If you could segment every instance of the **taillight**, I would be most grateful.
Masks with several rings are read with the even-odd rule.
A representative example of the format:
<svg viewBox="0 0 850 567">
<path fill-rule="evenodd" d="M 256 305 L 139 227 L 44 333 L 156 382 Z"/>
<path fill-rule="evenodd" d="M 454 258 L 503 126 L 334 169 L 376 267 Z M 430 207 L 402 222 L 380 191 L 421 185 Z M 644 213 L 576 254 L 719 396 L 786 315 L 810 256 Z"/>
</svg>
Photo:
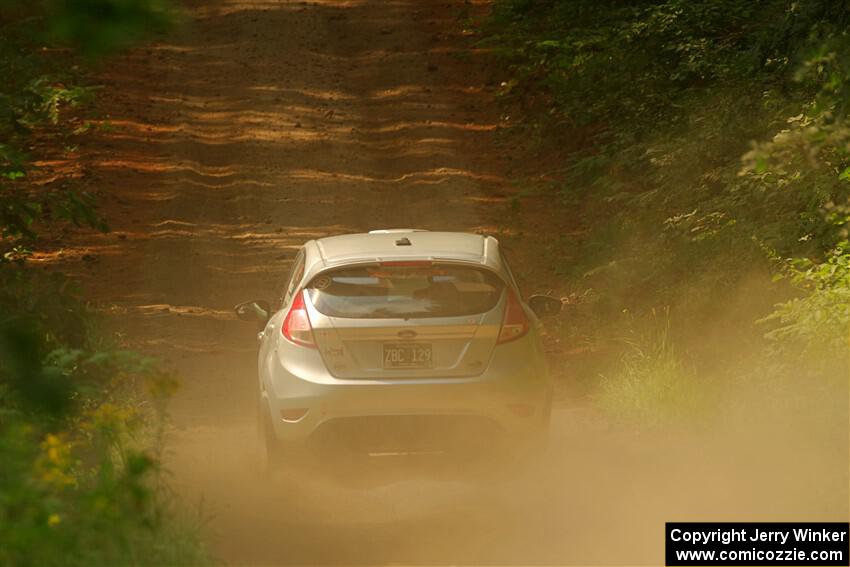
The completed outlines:
<svg viewBox="0 0 850 567">
<path fill-rule="evenodd" d="M 302 291 L 293 298 L 292 304 L 284 319 L 281 329 L 282 334 L 286 339 L 295 344 L 312 348 L 316 348 L 315 342 L 310 321 L 303 297 L 304 292 Z"/>
<path fill-rule="evenodd" d="M 508 296 L 507 303 L 501 329 L 497 342 L 497 344 L 506 343 L 520 338 L 528 333 L 530 327 L 530 323 L 519 301 L 512 290 L 507 290 Z"/>
</svg>

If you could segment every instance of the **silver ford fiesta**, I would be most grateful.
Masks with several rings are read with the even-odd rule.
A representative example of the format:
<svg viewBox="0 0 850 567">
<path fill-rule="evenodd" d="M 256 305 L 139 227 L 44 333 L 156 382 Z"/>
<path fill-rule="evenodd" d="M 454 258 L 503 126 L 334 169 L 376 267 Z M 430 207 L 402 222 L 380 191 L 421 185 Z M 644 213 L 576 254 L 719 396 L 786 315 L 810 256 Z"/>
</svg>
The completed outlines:
<svg viewBox="0 0 850 567">
<path fill-rule="evenodd" d="M 560 300 L 545 296 L 533 296 L 525 303 L 495 238 L 483 235 L 403 229 L 336 236 L 307 241 L 300 250 L 275 308 L 265 301 L 248 301 L 235 306 L 238 318 L 262 323 L 258 361 L 258 409 L 270 464 L 281 464 L 311 449 L 322 447 L 371 455 L 459 452 L 538 444 L 548 432 L 552 390 L 537 329 L 539 317 L 559 312 Z"/>
</svg>

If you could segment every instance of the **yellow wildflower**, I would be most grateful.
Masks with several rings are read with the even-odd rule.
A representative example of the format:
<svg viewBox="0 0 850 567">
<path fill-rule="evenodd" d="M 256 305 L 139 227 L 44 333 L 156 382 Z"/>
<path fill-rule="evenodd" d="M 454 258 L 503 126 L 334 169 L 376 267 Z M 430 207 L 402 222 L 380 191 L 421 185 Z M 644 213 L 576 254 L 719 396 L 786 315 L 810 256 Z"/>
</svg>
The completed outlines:
<svg viewBox="0 0 850 567">
<path fill-rule="evenodd" d="M 36 462 L 36 468 L 43 483 L 58 488 L 76 485 L 76 481 L 72 474 L 73 461 L 71 444 L 67 442 L 64 435 L 47 434 L 41 444 L 42 454 Z"/>
</svg>

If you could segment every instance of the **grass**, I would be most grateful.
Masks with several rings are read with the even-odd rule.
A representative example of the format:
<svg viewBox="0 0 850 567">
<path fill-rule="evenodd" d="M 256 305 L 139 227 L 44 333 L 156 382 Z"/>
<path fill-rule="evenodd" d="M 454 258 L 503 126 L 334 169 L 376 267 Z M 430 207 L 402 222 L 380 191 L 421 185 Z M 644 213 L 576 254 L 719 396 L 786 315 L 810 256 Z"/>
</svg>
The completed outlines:
<svg viewBox="0 0 850 567">
<path fill-rule="evenodd" d="M 657 328 L 625 341 L 627 348 L 620 361 L 611 372 L 601 375 L 598 389 L 593 397 L 597 405 L 616 421 L 631 426 L 654 428 L 653 427 L 700 423 L 714 406 L 716 394 L 711 384 L 700 379 L 694 366 L 676 351 L 671 338 L 669 313 Z"/>
</svg>

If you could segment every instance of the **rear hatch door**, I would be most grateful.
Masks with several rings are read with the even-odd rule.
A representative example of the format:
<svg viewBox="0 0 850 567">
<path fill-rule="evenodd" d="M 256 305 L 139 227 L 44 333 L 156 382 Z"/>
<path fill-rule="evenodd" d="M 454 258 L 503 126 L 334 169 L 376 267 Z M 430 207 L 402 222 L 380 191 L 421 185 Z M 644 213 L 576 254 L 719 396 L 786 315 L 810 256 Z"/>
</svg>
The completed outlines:
<svg viewBox="0 0 850 567">
<path fill-rule="evenodd" d="M 455 377 L 470 377 L 480 374 L 486 368 L 499 334 L 504 306 L 505 287 L 499 276 L 486 269 L 470 264 L 405 261 L 343 267 L 319 274 L 305 287 L 305 298 L 317 345 L 329 371 L 337 378 L 372 379 Z"/>
</svg>

